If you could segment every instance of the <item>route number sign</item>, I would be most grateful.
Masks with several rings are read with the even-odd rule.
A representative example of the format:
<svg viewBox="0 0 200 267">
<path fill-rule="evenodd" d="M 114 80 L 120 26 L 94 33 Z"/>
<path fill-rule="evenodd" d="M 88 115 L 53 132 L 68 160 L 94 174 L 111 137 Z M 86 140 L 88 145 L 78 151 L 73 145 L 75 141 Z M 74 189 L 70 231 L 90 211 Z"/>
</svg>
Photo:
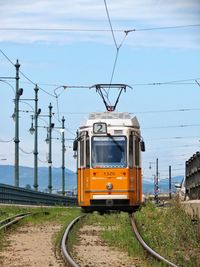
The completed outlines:
<svg viewBox="0 0 200 267">
<path fill-rule="evenodd" d="M 107 127 L 106 123 L 98 122 L 99 123 L 94 123 L 93 126 L 93 130 L 94 134 L 106 134 L 107 132 Z"/>
</svg>

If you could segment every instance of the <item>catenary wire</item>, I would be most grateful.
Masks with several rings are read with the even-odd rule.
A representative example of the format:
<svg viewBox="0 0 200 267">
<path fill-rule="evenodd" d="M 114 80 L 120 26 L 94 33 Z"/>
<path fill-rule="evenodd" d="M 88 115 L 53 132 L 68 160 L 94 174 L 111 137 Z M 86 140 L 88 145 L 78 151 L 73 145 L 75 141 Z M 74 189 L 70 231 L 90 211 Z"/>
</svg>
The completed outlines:
<svg viewBox="0 0 200 267">
<path fill-rule="evenodd" d="M 200 138 L 200 136 L 177 136 L 173 137 L 168 137 L 156 138 L 144 139 L 147 141 L 152 141 L 157 140 L 155 141 L 160 140 L 165 140 L 174 139 L 179 140 L 186 139 L 190 138 L 188 139 L 195 138 Z"/>
<path fill-rule="evenodd" d="M 141 128 L 144 130 L 145 128 L 145 130 L 160 129 L 173 128 L 177 128 L 192 127 L 199 127 L 200 125 L 200 124 L 189 124 L 191 125 L 187 124 L 182 124 L 184 125 L 176 125 L 162 126 L 157 126 L 153 127 Z"/>
<path fill-rule="evenodd" d="M 14 95 L 15 93 L 14 87 L 8 82 L 8 81 L 0 79 L 0 82 L 2 82 L 8 85 L 12 88 Z"/>
<path fill-rule="evenodd" d="M 200 111 L 200 108 L 180 108 L 182 109 L 177 109 L 161 110 L 157 110 L 141 111 L 130 112 L 128 113 L 132 115 L 139 114 L 143 114 L 160 113 L 177 112 L 183 112 L 196 111 Z M 63 114 L 74 115 L 86 115 L 90 112 L 72 112 L 68 111 L 70 112 L 62 112 Z"/>
<path fill-rule="evenodd" d="M 49 161 L 45 160 L 41 160 L 38 156 L 38 161 L 40 161 L 42 163 L 47 163 Z"/>
<path fill-rule="evenodd" d="M 26 151 L 20 147 L 19 148 L 19 149 L 22 153 L 27 154 L 33 154 L 32 150 L 31 152 L 29 152 Z"/>
<path fill-rule="evenodd" d="M 4 140 L 0 138 L 0 142 L 4 143 L 8 143 L 14 141 L 14 138 L 13 138 L 9 140 Z"/>
<path fill-rule="evenodd" d="M 112 84 L 113 79 L 116 67 L 119 54 L 120 49 L 122 46 L 129 32 L 130 31 L 124 31 L 125 35 L 120 44 L 121 45 L 118 45 L 116 40 L 112 25 L 108 9 L 107 5 L 106 0 L 104 0 L 104 3 L 105 7 L 108 20 L 113 39 L 116 49 L 116 53 L 113 66 L 110 80 L 110 84 Z M 108 92 L 107 97 L 109 103 L 111 106 L 109 99 L 110 88 L 108 88 Z"/>
<path fill-rule="evenodd" d="M 200 78 L 191 78 L 193 79 L 188 79 L 178 80 L 162 82 L 143 83 L 134 83 L 130 85 L 132 86 L 151 86 L 168 85 L 193 85 L 198 84 L 198 81 L 196 81 L 200 79 Z M 44 86 L 58 87 L 62 87 L 65 89 L 89 89 L 93 86 L 89 85 L 62 85 L 46 83 L 45 82 L 41 82 L 37 85 Z M 25 81 L 21 81 L 21 83 L 28 84 L 32 83 L 33 82 Z M 4 81 L 7 81 L 5 78 Z M 1 80 L 1 76 L 0 78 Z M 12 82 L 11 80 L 10 82 Z"/>
<path fill-rule="evenodd" d="M 24 74 L 21 70 L 19 70 L 20 74 L 27 80 L 31 83 L 35 85 L 37 84 L 34 82 L 29 78 L 28 77 L 28 76 Z M 1 48 L 0 51 L 5 58 L 15 67 L 15 65 L 12 61 L 2 50 Z M 53 97 L 54 97 L 56 96 L 52 94 L 43 89 L 44 88 L 39 87 L 40 90 Z"/>
<path fill-rule="evenodd" d="M 56 100 L 57 114 L 58 115 L 57 118 L 58 122 L 61 123 L 60 116 L 59 101 L 59 99 L 58 99 L 64 91 L 65 89 L 65 87 L 63 86 L 59 86 L 55 88 L 54 91 L 54 95 L 56 96 Z M 63 90 L 58 94 L 55 92 L 59 89 L 62 88 Z"/>
<path fill-rule="evenodd" d="M 65 31 L 72 32 L 110 32 L 110 29 L 105 29 L 79 28 L 41 28 L 43 27 L 39 28 L 12 27 L 0 27 L 0 31 L 54 31 L 67 32 Z M 186 25 L 178 25 L 170 26 L 156 27 L 146 28 L 122 29 L 116 29 L 112 31 L 116 32 L 130 32 L 145 31 L 164 30 L 174 29 L 185 28 L 200 27 L 200 24 L 190 24 Z"/>
<path fill-rule="evenodd" d="M 107 15 L 109 24 L 110 26 L 111 31 L 113 39 L 116 49 L 118 49 L 118 47 L 114 33 L 111 21 L 108 9 L 107 5 L 106 0 L 104 0 L 104 3 Z"/>
</svg>

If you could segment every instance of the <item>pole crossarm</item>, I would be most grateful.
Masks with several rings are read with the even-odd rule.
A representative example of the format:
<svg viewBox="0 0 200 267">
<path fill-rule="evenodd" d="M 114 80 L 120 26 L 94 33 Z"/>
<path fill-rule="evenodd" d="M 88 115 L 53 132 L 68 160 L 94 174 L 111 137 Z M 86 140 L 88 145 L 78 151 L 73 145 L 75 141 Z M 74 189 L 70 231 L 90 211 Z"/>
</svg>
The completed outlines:
<svg viewBox="0 0 200 267">
<path fill-rule="evenodd" d="M 0 79 L 16 79 L 16 77 L 0 77 Z"/>
</svg>

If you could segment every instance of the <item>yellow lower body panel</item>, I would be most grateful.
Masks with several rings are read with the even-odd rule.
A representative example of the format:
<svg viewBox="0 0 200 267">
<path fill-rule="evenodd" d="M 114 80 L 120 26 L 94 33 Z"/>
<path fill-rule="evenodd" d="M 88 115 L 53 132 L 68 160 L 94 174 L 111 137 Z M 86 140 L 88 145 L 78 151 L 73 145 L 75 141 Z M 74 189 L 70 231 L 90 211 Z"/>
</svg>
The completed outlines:
<svg viewBox="0 0 200 267">
<path fill-rule="evenodd" d="M 79 168 L 78 171 L 78 202 L 80 206 L 85 207 L 89 207 L 93 205 L 98 205 L 103 206 L 109 204 L 109 205 L 124 206 L 137 206 L 141 204 L 142 200 L 142 191 L 141 172 L 141 168 L 125 169 L 93 169 Z M 113 200 L 112 203 L 108 200 Z"/>
</svg>

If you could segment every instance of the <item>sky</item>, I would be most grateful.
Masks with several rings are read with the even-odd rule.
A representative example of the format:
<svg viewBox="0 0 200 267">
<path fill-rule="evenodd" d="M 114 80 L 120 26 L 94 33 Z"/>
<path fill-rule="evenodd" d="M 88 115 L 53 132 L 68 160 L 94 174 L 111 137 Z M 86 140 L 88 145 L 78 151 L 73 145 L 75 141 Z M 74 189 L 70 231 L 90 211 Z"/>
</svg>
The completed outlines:
<svg viewBox="0 0 200 267">
<path fill-rule="evenodd" d="M 200 71 L 200 4 L 198 0 L 123 0 L 76 0 L 72 1 L 40 0 L 29 1 L 21 0 L 8 1 L 0 0 L 0 79 L 1 93 L 0 164 L 14 164 L 14 122 L 11 117 L 14 111 L 15 85 L 15 80 L 2 77 L 15 77 L 15 63 L 18 58 L 20 65 L 20 86 L 24 91 L 20 104 L 20 165 L 33 167 L 33 152 L 34 138 L 29 132 L 34 104 L 33 100 L 35 83 L 39 85 L 39 107 L 43 110 L 39 122 L 39 166 L 47 166 L 48 145 L 44 141 L 46 137 L 48 121 L 48 105 L 52 103 L 54 116 L 52 120 L 57 128 L 53 129 L 53 167 L 61 167 L 61 144 L 59 127 L 61 118 L 65 116 L 66 158 L 66 167 L 72 170 L 76 170 L 76 162 L 73 157 L 72 141 L 75 137 L 77 128 L 87 117 L 90 112 L 105 111 L 105 107 L 100 97 L 94 89 L 88 89 L 92 85 L 100 83 L 110 83 L 117 50 L 118 54 L 112 82 L 130 85 L 133 89 L 128 89 L 122 94 L 116 110 L 122 112 L 128 112 L 137 117 L 140 123 L 142 136 L 146 144 L 146 152 L 142 154 L 143 170 L 143 176 L 152 179 L 155 172 L 155 161 L 159 158 L 159 167 L 160 179 L 168 178 L 168 167 L 172 165 L 172 176 L 184 175 L 185 161 L 200 149 L 200 139 L 199 135 L 200 125 L 200 107 L 199 103 L 200 95 Z M 116 91 L 110 89 L 109 98 L 113 104 L 116 97 Z M 108 18 L 108 13 L 113 30 L 112 34 Z"/>
</svg>

